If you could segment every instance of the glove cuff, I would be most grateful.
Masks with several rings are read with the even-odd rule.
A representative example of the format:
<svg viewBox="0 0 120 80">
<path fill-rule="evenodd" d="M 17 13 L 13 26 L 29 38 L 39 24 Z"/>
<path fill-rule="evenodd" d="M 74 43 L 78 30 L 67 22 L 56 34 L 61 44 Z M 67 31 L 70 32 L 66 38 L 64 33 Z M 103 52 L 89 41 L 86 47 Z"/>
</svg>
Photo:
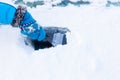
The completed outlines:
<svg viewBox="0 0 120 80">
<path fill-rule="evenodd" d="M 26 11 L 26 7 L 24 6 L 20 6 L 22 5 L 18 6 L 18 9 L 17 7 L 16 12 L 13 20 L 11 24 L 13 27 L 19 27 L 20 26 L 20 22 L 21 22 L 24 16 Z"/>
</svg>

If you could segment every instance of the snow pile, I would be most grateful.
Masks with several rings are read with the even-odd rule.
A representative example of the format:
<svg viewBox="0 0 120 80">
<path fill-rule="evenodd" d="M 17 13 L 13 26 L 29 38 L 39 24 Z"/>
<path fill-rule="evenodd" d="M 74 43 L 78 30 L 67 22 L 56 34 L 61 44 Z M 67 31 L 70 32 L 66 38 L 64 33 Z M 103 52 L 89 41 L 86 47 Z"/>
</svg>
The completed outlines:
<svg viewBox="0 0 120 80">
<path fill-rule="evenodd" d="M 120 75 L 119 77 L 120 71 L 120 48 L 119 50 L 120 44 L 120 36 L 119 38 L 120 30 L 120 25 L 119 21 L 120 17 L 120 9 L 116 7 L 96 7 L 92 5 L 86 6 L 77 7 L 70 5 L 69 6 L 62 8 L 58 7 L 50 8 L 44 6 L 40 6 L 36 8 L 28 8 L 29 11 L 38 22 L 39 23 L 43 26 L 61 26 L 68 27 L 71 31 L 71 33 L 67 35 L 68 39 L 68 45 L 62 46 L 61 45 L 54 48 L 42 49 L 35 51 L 30 47 L 25 45 L 19 29 L 15 28 L 13 28 L 9 25 L 0 25 L 0 76 L 0 80 L 54 80 L 120 80 Z"/>
</svg>

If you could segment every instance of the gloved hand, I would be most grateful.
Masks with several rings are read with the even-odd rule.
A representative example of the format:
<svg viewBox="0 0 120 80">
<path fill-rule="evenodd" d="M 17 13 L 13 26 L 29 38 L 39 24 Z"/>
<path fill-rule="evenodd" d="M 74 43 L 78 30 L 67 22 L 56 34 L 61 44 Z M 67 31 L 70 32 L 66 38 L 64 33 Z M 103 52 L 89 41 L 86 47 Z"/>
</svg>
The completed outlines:
<svg viewBox="0 0 120 80">
<path fill-rule="evenodd" d="M 41 41 L 46 37 L 46 33 L 44 29 L 36 23 L 32 24 L 29 26 L 23 28 L 22 26 L 21 29 L 21 33 L 25 35 L 28 35 L 26 36 L 33 40 L 36 40 Z"/>
<path fill-rule="evenodd" d="M 17 8 L 15 13 L 14 18 L 11 24 L 13 27 L 19 27 L 21 29 L 21 33 L 25 35 L 30 38 L 30 39 L 35 40 L 41 41 L 44 40 L 45 36 L 46 38 L 46 33 L 44 29 L 43 30 L 42 26 L 38 25 L 38 24 L 34 18 L 32 16 L 27 10 L 26 7 L 22 6 L 18 6 L 18 8 Z"/>
<path fill-rule="evenodd" d="M 19 26 L 21 29 L 21 33 L 25 35 L 31 39 L 34 40 L 42 41 L 46 36 L 46 33 L 42 27 L 43 26 L 38 25 L 38 23 L 36 21 L 28 11 L 26 11 L 22 20 L 20 23 L 20 26 Z M 19 7 L 21 8 L 23 7 Z M 19 9 L 21 10 L 23 9 Z M 18 14 L 19 14 L 19 13 L 18 12 Z M 21 14 L 21 13 L 20 12 L 20 14 Z"/>
</svg>

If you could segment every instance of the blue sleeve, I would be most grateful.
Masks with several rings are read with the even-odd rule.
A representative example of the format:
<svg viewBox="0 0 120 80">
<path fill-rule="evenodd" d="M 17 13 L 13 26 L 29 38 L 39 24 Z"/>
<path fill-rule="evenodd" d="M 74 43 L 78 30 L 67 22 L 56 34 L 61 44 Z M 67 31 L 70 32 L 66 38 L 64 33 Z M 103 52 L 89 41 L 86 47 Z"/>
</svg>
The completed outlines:
<svg viewBox="0 0 120 80">
<path fill-rule="evenodd" d="M 0 24 L 11 24 L 14 18 L 15 12 L 16 12 L 16 8 L 11 5 L 4 3 L 0 2 Z"/>
</svg>

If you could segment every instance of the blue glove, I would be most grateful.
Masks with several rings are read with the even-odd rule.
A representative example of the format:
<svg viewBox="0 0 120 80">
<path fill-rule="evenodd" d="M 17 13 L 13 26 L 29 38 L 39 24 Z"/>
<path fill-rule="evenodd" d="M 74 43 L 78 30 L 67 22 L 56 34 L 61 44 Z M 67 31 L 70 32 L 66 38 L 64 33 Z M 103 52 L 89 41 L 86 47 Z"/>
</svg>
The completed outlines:
<svg viewBox="0 0 120 80">
<path fill-rule="evenodd" d="M 39 25 L 37 23 L 30 14 L 29 12 L 26 12 L 24 17 L 21 23 L 20 22 L 21 33 L 28 36 L 30 39 L 41 41 L 46 37 L 46 33 L 44 29 Z"/>
</svg>

